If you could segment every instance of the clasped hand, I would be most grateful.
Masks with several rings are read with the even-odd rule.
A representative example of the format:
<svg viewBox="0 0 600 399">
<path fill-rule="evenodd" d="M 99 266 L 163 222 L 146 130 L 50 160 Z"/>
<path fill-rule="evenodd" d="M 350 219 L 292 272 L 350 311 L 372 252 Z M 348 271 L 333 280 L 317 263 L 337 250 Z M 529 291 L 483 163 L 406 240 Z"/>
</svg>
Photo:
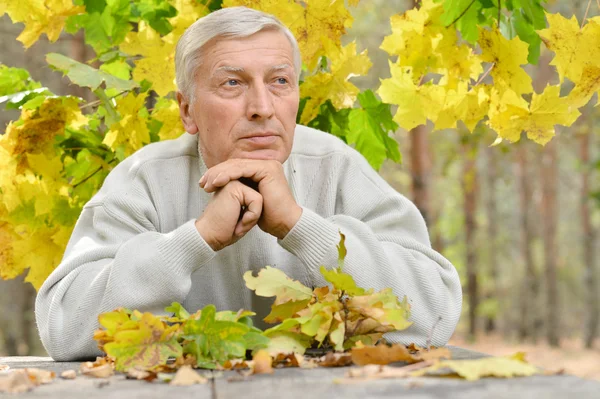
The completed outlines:
<svg viewBox="0 0 600 399">
<path fill-rule="evenodd" d="M 199 184 L 205 191 L 214 194 L 203 213 L 196 222 L 196 227 L 205 241 L 216 251 L 236 242 L 257 224 L 264 231 L 280 239 L 284 238 L 301 216 L 302 209 L 293 198 L 283 171 L 282 164 L 274 160 L 231 159 L 210 168 L 200 179 Z M 257 190 L 239 181 L 248 180 L 254 182 Z"/>
</svg>

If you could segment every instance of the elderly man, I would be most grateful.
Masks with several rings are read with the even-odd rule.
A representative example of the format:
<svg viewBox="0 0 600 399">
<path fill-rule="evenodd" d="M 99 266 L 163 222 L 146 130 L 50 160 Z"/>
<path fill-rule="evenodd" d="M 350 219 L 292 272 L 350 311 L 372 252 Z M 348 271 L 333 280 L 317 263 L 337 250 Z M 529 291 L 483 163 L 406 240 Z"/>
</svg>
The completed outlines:
<svg viewBox="0 0 600 399">
<path fill-rule="evenodd" d="M 346 235 L 347 256 L 344 269 L 363 287 L 379 290 L 390 286 L 399 297 L 408 296 L 414 324 L 407 330 L 386 335 L 389 341 L 424 344 L 439 316 L 443 318 L 433 332 L 432 344 L 444 345 L 453 332 L 461 312 L 461 286 L 454 266 L 431 248 L 424 220 L 411 202 L 393 190 L 355 150 L 333 136 L 295 123 L 299 104 L 298 80 L 301 66 L 299 48 L 291 32 L 274 17 L 254 10 L 241 7 L 219 10 L 197 21 L 185 31 L 177 46 L 176 69 L 180 114 L 187 133 L 175 140 L 151 144 L 132 155 L 111 172 L 100 191 L 84 207 L 62 261 L 40 289 L 36 304 L 36 317 L 42 341 L 51 357 L 59 361 L 91 357 L 100 354 L 92 337 L 99 314 L 121 306 L 163 314 L 164 307 L 178 300 L 191 312 L 212 303 L 220 310 L 250 309 L 257 312 L 256 324 L 268 313 L 271 299 L 258 297 L 244 285 L 243 273 L 270 265 L 309 286 L 326 285 L 319 272 L 319 265 L 336 266 L 339 230 Z"/>
</svg>

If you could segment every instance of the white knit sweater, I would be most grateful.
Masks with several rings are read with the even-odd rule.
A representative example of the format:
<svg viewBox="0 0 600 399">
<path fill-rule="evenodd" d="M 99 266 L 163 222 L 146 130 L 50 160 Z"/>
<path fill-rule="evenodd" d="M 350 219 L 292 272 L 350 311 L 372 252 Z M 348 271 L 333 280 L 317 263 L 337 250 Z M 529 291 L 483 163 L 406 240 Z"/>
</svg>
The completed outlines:
<svg viewBox="0 0 600 399">
<path fill-rule="evenodd" d="M 212 302 L 220 310 L 250 309 L 256 312 L 255 324 L 264 327 L 261 320 L 270 310 L 272 299 L 258 297 L 246 287 L 242 275 L 248 270 L 256 271 L 269 264 L 310 287 L 325 285 L 318 266 L 336 267 L 339 231 L 345 234 L 348 251 L 344 270 L 354 276 L 358 286 L 379 290 L 390 286 L 401 300 L 407 294 L 414 324 L 405 331 L 387 334 L 386 338 L 393 342 L 424 344 L 438 316 L 443 317 L 433 332 L 432 345 L 445 345 L 455 329 L 461 312 L 462 296 L 458 274 L 451 263 L 431 248 L 425 223 L 414 204 L 391 188 L 370 166 L 359 153 L 334 136 L 299 125 L 296 129 L 293 150 L 284 165 L 285 174 L 294 197 L 303 210 L 300 220 L 282 241 L 255 227 L 238 242 L 215 253 L 196 231 L 194 222 L 201 214 L 211 196 L 198 187 L 198 181 L 206 169 L 197 151 L 197 136 L 186 134 L 177 139 L 148 145 L 119 164 L 107 177 L 102 188 L 84 207 L 61 262 L 41 287 L 36 300 L 36 319 L 42 342 L 50 356 L 60 361 L 90 358 L 100 354 L 92 333 L 99 327 L 97 316 L 120 306 L 164 315 L 164 307 L 175 301 L 181 302 L 190 313 Z"/>
</svg>

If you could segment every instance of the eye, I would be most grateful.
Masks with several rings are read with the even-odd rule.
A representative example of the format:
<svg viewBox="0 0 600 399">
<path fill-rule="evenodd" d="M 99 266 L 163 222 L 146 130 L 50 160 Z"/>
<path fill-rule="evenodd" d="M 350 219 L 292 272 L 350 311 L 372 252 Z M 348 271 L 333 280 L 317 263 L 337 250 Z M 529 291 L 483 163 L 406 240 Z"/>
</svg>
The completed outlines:
<svg viewBox="0 0 600 399">
<path fill-rule="evenodd" d="M 283 84 L 287 84 L 288 82 L 288 80 L 287 79 L 283 77 L 280 77 L 276 79 L 276 82 L 283 85 Z"/>
<path fill-rule="evenodd" d="M 235 79 L 230 79 L 225 82 L 225 85 L 230 86 L 236 86 L 240 83 Z"/>
</svg>

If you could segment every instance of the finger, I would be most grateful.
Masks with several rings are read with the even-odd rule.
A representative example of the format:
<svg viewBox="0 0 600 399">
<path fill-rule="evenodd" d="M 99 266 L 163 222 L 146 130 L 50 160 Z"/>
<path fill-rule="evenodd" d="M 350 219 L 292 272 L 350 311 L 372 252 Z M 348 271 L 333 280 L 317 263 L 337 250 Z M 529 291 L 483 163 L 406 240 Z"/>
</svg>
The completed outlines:
<svg viewBox="0 0 600 399">
<path fill-rule="evenodd" d="M 202 186 L 206 192 L 212 192 L 226 185 L 232 181 L 247 178 L 257 183 L 270 174 L 270 162 L 258 160 L 241 160 L 237 159 L 227 161 L 212 168 L 205 174 L 205 178 Z"/>
<path fill-rule="evenodd" d="M 235 233 L 236 236 L 244 236 L 250 229 L 256 225 L 262 213 L 263 205 L 263 198 L 259 193 L 245 186 L 241 185 L 240 189 L 242 197 L 242 204 L 245 208 L 241 220 L 236 224 Z"/>
</svg>

